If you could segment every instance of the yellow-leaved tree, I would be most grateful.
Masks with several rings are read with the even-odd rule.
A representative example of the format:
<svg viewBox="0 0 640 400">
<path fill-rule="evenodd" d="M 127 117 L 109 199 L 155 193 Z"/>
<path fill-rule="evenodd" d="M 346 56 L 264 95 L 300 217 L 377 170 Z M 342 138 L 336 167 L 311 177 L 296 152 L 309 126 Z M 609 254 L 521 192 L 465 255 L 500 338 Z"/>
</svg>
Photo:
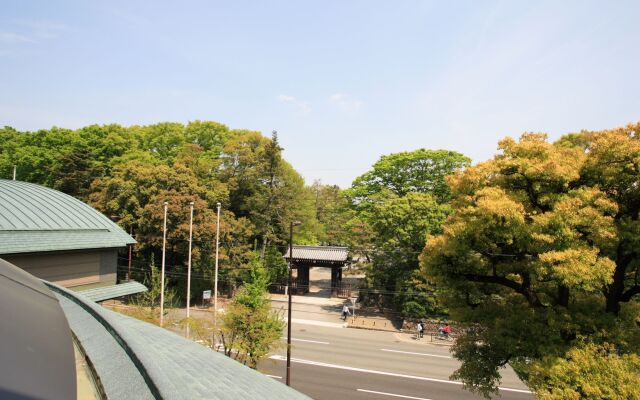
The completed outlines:
<svg viewBox="0 0 640 400">
<path fill-rule="evenodd" d="M 452 349 L 462 365 L 452 376 L 462 380 L 467 388 L 488 396 L 497 392 L 500 368 L 509 363 L 541 398 L 560 398 L 564 392 L 570 398 L 638 398 L 640 376 L 636 354 L 640 349 L 640 228 L 640 123 L 622 128 L 597 132 L 582 132 L 565 136 L 555 143 L 549 143 L 545 134 L 523 134 L 519 141 L 508 138 L 500 142 L 501 154 L 449 178 L 453 198 L 451 214 L 445 223 L 442 235 L 430 237 L 421 257 L 421 272 L 448 289 L 447 301 L 452 317 L 466 323 L 467 327 Z M 607 380 L 595 369 L 584 368 L 585 359 L 592 364 L 608 363 Z M 591 381 L 589 388 L 582 387 L 581 381 Z M 582 379 L 568 379 L 570 372 Z"/>
</svg>

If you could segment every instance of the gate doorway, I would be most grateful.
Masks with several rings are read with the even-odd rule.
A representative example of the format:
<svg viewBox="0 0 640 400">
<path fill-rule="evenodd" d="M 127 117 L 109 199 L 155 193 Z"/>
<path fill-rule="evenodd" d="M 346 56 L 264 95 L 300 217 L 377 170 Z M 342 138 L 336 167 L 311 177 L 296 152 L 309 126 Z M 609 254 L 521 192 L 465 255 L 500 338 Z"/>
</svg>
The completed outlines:
<svg viewBox="0 0 640 400">
<path fill-rule="evenodd" d="M 350 297 L 350 284 L 348 290 L 342 282 L 342 276 L 343 268 L 349 265 L 348 249 L 345 247 L 331 246 L 305 246 L 293 245 L 293 257 L 290 257 L 288 250 L 284 257 L 290 261 L 296 277 L 292 287 L 298 295 L 306 294 L 321 297 Z M 319 279 L 310 280 L 310 275 L 312 267 L 314 271 L 321 270 L 326 270 L 323 272 L 318 272 Z"/>
</svg>

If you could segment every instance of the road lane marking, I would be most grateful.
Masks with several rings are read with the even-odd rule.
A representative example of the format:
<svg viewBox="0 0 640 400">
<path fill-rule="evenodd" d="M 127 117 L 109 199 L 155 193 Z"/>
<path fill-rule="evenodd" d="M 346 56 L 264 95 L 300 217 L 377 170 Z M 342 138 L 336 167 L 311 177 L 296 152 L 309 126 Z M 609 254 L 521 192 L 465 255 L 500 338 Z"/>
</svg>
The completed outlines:
<svg viewBox="0 0 640 400">
<path fill-rule="evenodd" d="M 358 372 L 375 374 L 395 377 L 442 383 L 460 385 L 462 385 L 462 382 L 446 380 L 447 379 L 442 379 L 402 374 L 368 369 L 339 365 L 307 360 L 292 358 L 291 362 L 330 368 L 348 370 Z M 531 391 L 512 388 L 499 387 L 499 390 L 523 393 L 533 393 Z M 286 361 L 286 356 L 274 355 L 268 358 L 281 361 Z"/>
<path fill-rule="evenodd" d="M 381 349 L 381 351 L 398 353 L 415 355 L 419 355 L 432 357 L 445 358 L 450 359 L 453 357 L 447 356 L 439 355 L 427 353 L 411 352 L 395 350 L 387 349 Z"/>
<path fill-rule="evenodd" d="M 329 322 L 303 319 L 292 318 L 292 324 L 300 324 L 320 326 L 324 327 L 339 328 L 345 328 L 349 325 L 346 322 L 342 323 Z M 285 320 L 285 318 L 281 319 Z"/>
<path fill-rule="evenodd" d="M 323 344 L 327 344 L 325 345 L 331 344 L 328 342 L 320 341 L 301 339 L 293 338 L 290 340 L 295 341 L 306 342 L 310 343 Z M 288 338 L 284 337 L 281 337 L 281 339 L 285 340 Z"/>
<path fill-rule="evenodd" d="M 277 376 L 273 375 L 265 374 L 265 376 L 277 379 L 282 379 L 282 377 L 281 376 Z"/>
<path fill-rule="evenodd" d="M 357 389 L 357 391 L 362 392 L 376 394 L 390 396 L 404 398 L 408 399 L 423 400 L 431 400 L 431 399 L 419 397 L 410 396 L 397 394 L 382 392 L 369 390 L 361 389 Z"/>
</svg>

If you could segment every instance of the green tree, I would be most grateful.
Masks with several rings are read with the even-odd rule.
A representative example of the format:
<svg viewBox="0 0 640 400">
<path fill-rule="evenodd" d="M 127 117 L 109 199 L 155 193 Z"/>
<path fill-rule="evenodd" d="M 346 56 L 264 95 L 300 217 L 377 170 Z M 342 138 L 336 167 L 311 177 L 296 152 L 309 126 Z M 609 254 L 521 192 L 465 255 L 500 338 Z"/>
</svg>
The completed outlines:
<svg viewBox="0 0 640 400">
<path fill-rule="evenodd" d="M 422 306 L 426 310 L 434 310 L 426 303 L 434 303 L 436 299 L 432 295 L 435 289 L 427 286 L 417 286 L 410 284 L 414 272 L 419 266 L 418 256 L 423 248 L 427 235 L 441 233 L 441 225 L 448 213 L 449 209 L 448 205 L 438 204 L 431 194 L 412 192 L 403 197 L 398 197 L 389 193 L 383 201 L 374 204 L 370 209 L 369 214 L 370 224 L 374 234 L 372 257 L 372 265 L 367 271 L 367 281 L 370 287 L 376 289 L 382 288 L 386 291 L 394 293 L 393 300 L 397 308 L 404 309 L 403 302 L 408 301 L 421 301 L 417 291 L 430 298 Z M 416 306 L 411 306 L 411 310 L 417 310 Z M 418 316 L 414 312 L 407 316 Z M 410 286 L 411 294 L 407 291 Z M 389 304 L 378 304 L 382 306 Z"/>
<path fill-rule="evenodd" d="M 222 327 L 219 334 L 225 350 L 225 354 L 253 368 L 257 367 L 258 361 L 269 353 L 278 343 L 285 324 L 281 319 L 279 315 L 271 310 L 270 302 L 267 296 L 268 275 L 257 254 L 251 265 L 251 279 L 237 293 L 226 309 L 222 317 Z"/>
<path fill-rule="evenodd" d="M 335 185 L 323 185 L 320 181 L 316 181 L 309 189 L 313 200 L 317 222 L 322 226 L 322 233 L 320 236 L 320 241 L 328 245 L 353 245 L 357 239 L 349 229 L 349 222 L 355 218 L 355 213 L 349 206 L 350 204 L 342 189 Z"/>
<path fill-rule="evenodd" d="M 145 276 L 144 281 L 143 281 L 148 290 L 137 295 L 134 301 L 135 304 L 142 307 L 148 307 L 153 314 L 155 309 L 155 308 L 160 306 L 160 295 L 162 290 L 161 273 L 156 265 L 153 257 L 151 257 L 151 261 L 149 267 L 149 271 Z M 175 299 L 175 291 L 170 289 L 169 290 L 165 289 L 164 300 L 165 306 L 172 307 Z M 169 287 L 169 278 L 165 277 L 165 287 Z"/>
<path fill-rule="evenodd" d="M 93 125 L 74 131 L 55 127 L 48 130 L 40 130 L 36 132 L 19 132 L 10 128 L 0 130 L 2 138 L 0 142 L 0 170 L 7 179 L 12 171 L 13 165 L 17 165 L 17 179 L 48 186 L 85 200 L 91 183 L 95 179 L 108 173 L 110 160 L 123 154 L 129 146 L 125 129 L 117 125 Z"/>
<path fill-rule="evenodd" d="M 547 385 L 565 381 L 556 375 L 561 369 L 540 367 L 551 359 L 563 359 L 570 364 L 577 362 L 570 357 L 572 351 L 585 345 L 614 346 L 623 364 L 627 362 L 626 354 L 637 354 L 640 349 L 639 304 L 635 299 L 640 291 L 638 278 L 640 227 L 640 125 L 599 132 L 585 132 L 562 139 L 554 144 L 548 143 L 544 134 L 523 134 L 519 141 L 508 138 L 500 142 L 502 153 L 487 161 L 454 176 L 449 181 L 453 192 L 452 213 L 445 223 L 443 234 L 430 237 L 422 255 L 422 274 L 449 289 L 447 303 L 453 317 L 469 325 L 452 349 L 463 365 L 452 376 L 463 381 L 467 387 L 488 396 L 496 391 L 500 368 L 509 363 L 532 388 L 542 394 L 555 390 Z M 580 392 L 574 380 L 566 390 Z M 590 379 L 599 379 L 596 371 Z"/>
<path fill-rule="evenodd" d="M 640 399 L 640 392 L 638 388 L 640 373 L 640 356 L 636 354 L 630 354 L 618 355 L 614 345 L 596 345 L 592 343 L 571 348 L 563 357 L 549 356 L 545 357 L 531 368 L 530 379 L 531 384 L 538 389 L 536 395 L 543 400 L 597 400 L 604 399 L 635 400 Z"/>
<path fill-rule="evenodd" d="M 284 244 L 288 236 L 288 223 L 294 219 L 303 222 L 297 233 L 298 242 L 315 243 L 321 228 L 315 218 L 311 194 L 304 184 L 304 180 L 282 157 L 276 134 L 270 139 L 263 137 L 259 132 L 243 131 L 232 131 L 230 138 L 225 144 L 221 158 L 220 173 L 221 180 L 228 185 L 231 209 L 237 217 L 246 217 L 254 224 L 262 256 L 270 244 Z"/>
<path fill-rule="evenodd" d="M 403 152 L 382 156 L 373 166 L 372 170 L 355 179 L 348 193 L 355 203 L 365 202 L 373 196 L 387 190 L 398 196 L 403 196 L 411 192 L 431 193 L 440 204 L 448 201 L 450 197 L 450 191 L 445 181 L 445 177 L 455 171 L 462 169 L 470 163 L 469 158 L 457 152 L 445 150 L 434 150 L 421 149 L 409 152 Z"/>
<path fill-rule="evenodd" d="M 355 227 L 361 234 L 355 237 L 361 239 L 353 243 L 361 248 L 353 251 L 369 260 L 367 271 L 367 285 L 373 295 L 367 301 L 377 303 L 380 307 L 392 305 L 407 317 L 422 317 L 426 314 L 439 313 L 444 311 L 437 301 L 436 289 L 428 279 L 416 277 L 414 273 L 419 266 L 418 257 L 423 247 L 427 234 L 440 232 L 440 227 L 449 210 L 447 203 L 450 198 L 450 190 L 445 181 L 445 177 L 467 166 L 471 160 L 461 154 L 453 151 L 420 149 L 414 151 L 397 153 L 384 156 L 374 164 L 372 170 L 357 178 L 345 193 L 354 214 L 344 226 L 350 234 Z M 380 291 L 393 295 L 378 295 Z"/>
<path fill-rule="evenodd" d="M 132 228 L 138 241 L 136 256 L 138 263 L 146 263 L 153 254 L 157 259 L 161 256 L 164 209 L 163 203 L 168 201 L 167 226 L 167 270 L 173 273 L 185 275 L 188 253 L 189 221 L 189 203 L 194 202 L 192 263 L 194 272 L 202 278 L 193 280 L 191 294 L 196 294 L 211 287 L 215 257 L 216 221 L 216 202 L 227 204 L 225 185 L 212 179 L 200 179 L 179 158 L 173 166 L 134 160 L 114 166 L 110 176 L 96 180 L 92 186 L 93 191 L 90 196 L 90 204 L 106 214 L 120 216 L 119 223 L 126 228 Z M 251 255 L 251 239 L 254 234 L 253 224 L 245 218 L 237 218 L 225 208 L 221 214 L 220 235 L 220 274 L 223 279 L 242 280 Z M 175 280 L 179 293 L 185 293 L 186 279 Z"/>
</svg>

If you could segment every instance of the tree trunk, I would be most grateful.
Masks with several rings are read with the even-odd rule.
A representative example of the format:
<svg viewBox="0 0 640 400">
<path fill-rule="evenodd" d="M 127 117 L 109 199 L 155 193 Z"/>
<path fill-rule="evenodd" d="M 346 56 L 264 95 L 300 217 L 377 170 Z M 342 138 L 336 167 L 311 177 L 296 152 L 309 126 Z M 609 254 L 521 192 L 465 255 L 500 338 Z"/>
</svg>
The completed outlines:
<svg viewBox="0 0 640 400">
<path fill-rule="evenodd" d="M 624 255 L 623 244 L 622 242 L 618 245 L 616 261 L 616 267 L 613 276 L 613 282 L 608 285 L 606 293 L 606 312 L 618 315 L 620 308 L 620 301 L 625 288 L 624 283 L 627 266 L 628 266 L 632 258 L 627 255 Z"/>
<path fill-rule="evenodd" d="M 558 287 L 558 297 L 557 301 L 558 305 L 562 306 L 566 308 L 568 307 L 570 294 L 569 288 L 563 285 L 562 285 Z"/>
</svg>

